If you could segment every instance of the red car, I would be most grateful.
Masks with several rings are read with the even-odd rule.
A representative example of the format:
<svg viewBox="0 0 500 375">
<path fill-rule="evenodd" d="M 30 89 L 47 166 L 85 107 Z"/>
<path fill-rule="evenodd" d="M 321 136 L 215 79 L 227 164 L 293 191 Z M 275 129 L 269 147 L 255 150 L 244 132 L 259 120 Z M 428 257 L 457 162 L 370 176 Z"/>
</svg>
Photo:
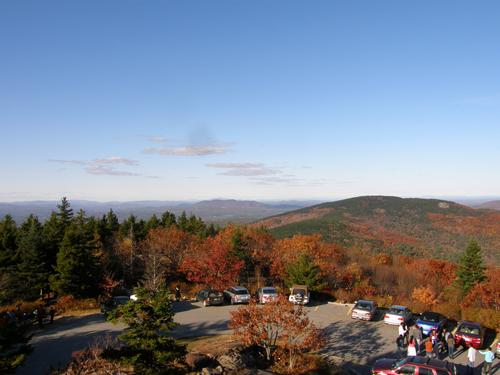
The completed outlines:
<svg viewBox="0 0 500 375">
<path fill-rule="evenodd" d="M 435 359 L 425 358 L 427 357 L 414 356 L 416 357 L 407 357 L 401 360 L 383 358 L 376 361 L 372 368 L 372 375 L 457 375 L 456 366 L 452 363 Z"/>
<path fill-rule="evenodd" d="M 479 323 L 467 321 L 461 321 L 458 325 L 457 329 L 455 333 L 455 346 L 457 347 L 461 346 L 467 348 L 471 346 L 476 349 L 480 349 L 483 345 L 484 341 L 484 337 L 485 331 L 481 324 Z"/>
<path fill-rule="evenodd" d="M 453 363 L 424 357 L 416 357 L 407 357 L 403 359 L 399 359 L 381 358 L 376 361 L 372 368 L 372 374 L 375 375 L 457 375 L 457 369 Z"/>
</svg>

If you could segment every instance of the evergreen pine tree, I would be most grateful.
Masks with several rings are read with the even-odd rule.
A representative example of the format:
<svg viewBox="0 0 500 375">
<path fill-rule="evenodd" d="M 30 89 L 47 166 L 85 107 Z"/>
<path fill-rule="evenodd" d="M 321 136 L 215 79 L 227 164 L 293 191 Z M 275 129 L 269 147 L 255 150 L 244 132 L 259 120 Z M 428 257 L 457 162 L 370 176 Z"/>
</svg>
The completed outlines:
<svg viewBox="0 0 500 375">
<path fill-rule="evenodd" d="M 324 285 L 320 271 L 319 267 L 312 261 L 311 257 L 306 254 L 302 254 L 296 262 L 289 264 L 286 269 L 288 276 L 286 279 L 287 286 L 291 286 L 295 284 L 304 285 L 308 286 L 312 290 L 317 290 L 321 289 Z"/>
<path fill-rule="evenodd" d="M 0 273 L 7 268 L 14 265 L 15 261 L 15 257 L 17 248 L 17 228 L 16 224 L 11 215 L 6 215 L 2 221 L 0 221 Z"/>
<path fill-rule="evenodd" d="M 120 359 L 134 366 L 134 371 L 139 374 L 168 374 L 170 370 L 174 370 L 172 363 L 185 355 L 185 346 L 177 344 L 174 338 L 168 334 L 177 324 L 173 320 L 174 315 L 169 297 L 169 291 L 161 289 L 153 293 L 139 287 L 136 292 L 137 300 L 128 302 L 109 313 L 108 318 L 114 322 L 121 322 L 126 324 L 127 328 L 119 337 L 124 344 L 121 349 L 109 349 L 103 353 L 106 357 Z"/>
<path fill-rule="evenodd" d="M 80 215 L 75 220 L 67 229 L 57 257 L 56 274 L 51 276 L 50 280 L 51 288 L 61 294 L 69 294 L 79 297 L 86 297 L 98 295 L 101 277 L 98 257 L 96 255 L 97 244 L 93 234 L 87 229 L 84 216 Z"/>
<path fill-rule="evenodd" d="M 47 255 L 44 250 L 42 232 L 42 226 L 36 217 L 30 215 L 22 225 L 19 231 L 18 240 L 18 247 L 16 256 L 17 260 L 17 265 L 14 271 L 14 285 L 11 285 L 11 290 L 18 298 L 27 299 L 36 299 L 42 289 L 45 290 L 48 286 L 48 279 L 49 271 L 46 257 Z"/>
<path fill-rule="evenodd" d="M 45 221 L 42 232 L 43 238 L 43 242 L 46 256 L 47 264 L 51 268 L 55 267 L 57 260 L 57 255 L 59 248 L 61 242 L 64 234 L 62 229 L 60 226 L 59 218 L 55 212 L 52 213 L 48 220 Z"/>
<path fill-rule="evenodd" d="M 57 206 L 58 210 L 59 210 L 57 214 L 59 219 L 60 225 L 63 233 L 62 238 L 64 235 L 64 231 L 69 225 L 70 224 L 73 217 L 73 210 L 71 207 L 69 202 L 66 197 L 63 197 L 60 204 Z"/>
<path fill-rule="evenodd" d="M 175 214 L 171 213 L 172 212 L 165 211 L 162 215 L 160 223 L 162 224 L 160 225 L 166 228 L 177 224 Z"/>
<path fill-rule="evenodd" d="M 456 272 L 457 278 L 457 283 L 464 295 L 468 293 L 471 288 L 478 283 L 482 282 L 486 279 L 485 272 L 486 268 L 484 264 L 481 247 L 475 240 L 471 240 L 468 245 L 465 251 L 460 258 L 458 264 L 458 268 Z"/>
</svg>

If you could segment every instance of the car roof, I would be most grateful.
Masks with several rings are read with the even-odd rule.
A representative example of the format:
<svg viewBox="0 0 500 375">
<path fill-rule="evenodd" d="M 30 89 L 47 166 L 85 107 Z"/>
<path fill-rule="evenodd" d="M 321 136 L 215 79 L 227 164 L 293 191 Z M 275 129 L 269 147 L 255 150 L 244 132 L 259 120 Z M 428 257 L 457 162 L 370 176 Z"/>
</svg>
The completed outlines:
<svg viewBox="0 0 500 375">
<path fill-rule="evenodd" d="M 374 304 L 374 301 L 366 300 L 359 300 L 355 303 L 367 303 Z"/>
<path fill-rule="evenodd" d="M 413 357 L 408 357 L 408 361 L 405 363 L 409 364 L 414 363 L 412 364 L 426 365 L 437 368 L 449 368 L 450 363 L 446 361 L 419 356 L 415 356 Z"/>
<path fill-rule="evenodd" d="M 235 286 L 233 287 L 232 288 L 232 289 L 237 290 L 248 290 L 246 287 L 242 286 Z"/>
<path fill-rule="evenodd" d="M 443 316 L 439 313 L 427 311 L 421 314 L 421 317 L 426 316 L 432 316 L 442 318 Z"/>
<path fill-rule="evenodd" d="M 477 322 L 475 322 L 463 320 L 464 321 L 460 321 L 458 325 L 460 326 L 461 325 L 465 325 L 481 327 L 481 324 Z"/>
</svg>

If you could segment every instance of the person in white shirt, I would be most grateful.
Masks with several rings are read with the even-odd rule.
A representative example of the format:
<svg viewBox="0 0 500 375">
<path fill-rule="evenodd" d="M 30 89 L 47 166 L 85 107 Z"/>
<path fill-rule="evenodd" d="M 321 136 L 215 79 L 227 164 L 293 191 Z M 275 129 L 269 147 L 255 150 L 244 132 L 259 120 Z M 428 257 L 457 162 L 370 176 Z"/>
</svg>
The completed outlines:
<svg viewBox="0 0 500 375">
<path fill-rule="evenodd" d="M 477 350 L 471 346 L 470 346 L 468 350 L 467 356 L 468 360 L 467 364 L 468 368 L 468 374 L 473 374 L 474 372 L 475 363 L 476 355 Z"/>
</svg>

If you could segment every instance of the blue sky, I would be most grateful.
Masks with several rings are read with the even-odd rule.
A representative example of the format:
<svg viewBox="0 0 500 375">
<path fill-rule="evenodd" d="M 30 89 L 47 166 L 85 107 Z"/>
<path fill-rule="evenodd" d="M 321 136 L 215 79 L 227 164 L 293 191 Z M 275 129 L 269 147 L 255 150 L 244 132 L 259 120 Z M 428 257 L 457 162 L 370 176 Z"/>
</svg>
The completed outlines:
<svg viewBox="0 0 500 375">
<path fill-rule="evenodd" d="M 70 198 L 104 200 L 239 198 L 252 199 L 329 199 L 368 194 L 411 196 L 500 196 L 500 3 L 496 1 L 301 1 L 120 1 L 0 1 L 0 201 Z"/>
</svg>

